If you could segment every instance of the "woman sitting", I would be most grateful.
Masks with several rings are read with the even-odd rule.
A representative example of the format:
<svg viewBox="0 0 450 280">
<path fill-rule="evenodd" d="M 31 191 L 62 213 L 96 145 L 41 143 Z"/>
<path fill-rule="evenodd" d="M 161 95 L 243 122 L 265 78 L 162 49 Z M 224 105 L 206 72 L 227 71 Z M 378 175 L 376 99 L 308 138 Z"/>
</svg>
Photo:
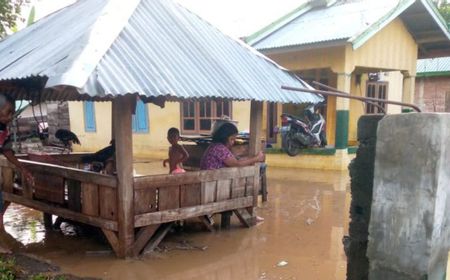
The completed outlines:
<svg viewBox="0 0 450 280">
<path fill-rule="evenodd" d="M 220 128 L 215 131 L 212 136 L 212 142 L 203 155 L 200 164 L 200 168 L 203 170 L 209 170 L 222 168 L 227 167 L 232 167 L 247 166 L 252 165 L 258 162 L 263 162 L 265 159 L 264 153 L 260 152 L 256 156 L 244 159 L 239 160 L 233 155 L 231 151 L 231 147 L 233 146 L 237 136 L 238 130 L 234 124 L 230 123 L 224 123 Z"/>
</svg>

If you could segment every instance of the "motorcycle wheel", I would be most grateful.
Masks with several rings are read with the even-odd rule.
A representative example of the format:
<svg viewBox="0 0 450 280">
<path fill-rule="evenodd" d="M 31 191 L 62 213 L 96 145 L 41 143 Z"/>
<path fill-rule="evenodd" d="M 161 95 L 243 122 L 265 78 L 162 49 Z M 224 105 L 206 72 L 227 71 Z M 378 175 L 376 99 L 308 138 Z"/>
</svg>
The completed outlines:
<svg viewBox="0 0 450 280">
<path fill-rule="evenodd" d="M 319 135 L 320 140 L 321 142 L 320 146 L 323 147 L 325 147 L 327 145 L 327 141 L 325 131 L 321 131 Z"/>
<path fill-rule="evenodd" d="M 294 156 L 298 155 L 300 151 L 300 147 L 296 144 L 290 136 L 291 135 L 287 135 L 286 138 L 286 144 L 285 148 L 286 152 L 289 156 Z"/>
</svg>

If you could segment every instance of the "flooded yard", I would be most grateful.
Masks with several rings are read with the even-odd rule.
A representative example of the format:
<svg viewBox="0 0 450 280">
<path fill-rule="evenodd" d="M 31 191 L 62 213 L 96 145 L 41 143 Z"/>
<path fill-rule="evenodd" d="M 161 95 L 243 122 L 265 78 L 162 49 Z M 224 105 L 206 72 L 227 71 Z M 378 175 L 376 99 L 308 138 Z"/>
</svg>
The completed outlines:
<svg viewBox="0 0 450 280">
<path fill-rule="evenodd" d="M 64 272 L 82 276 L 106 279 L 295 279 L 305 279 L 336 280 L 345 279 L 346 261 L 341 239 L 347 231 L 348 219 L 348 210 L 350 202 L 348 173 L 335 172 L 269 168 L 268 173 L 269 201 L 258 207 L 258 215 L 264 217 L 265 221 L 250 229 L 241 227 L 237 219 L 233 216 L 231 229 L 209 233 L 193 220 L 185 228 L 171 233 L 163 242 L 157 252 L 134 259 L 124 260 L 115 258 L 105 243 L 88 231 L 76 237 L 74 229 L 63 222 L 62 226 L 64 234 L 56 231 L 45 233 L 41 213 L 16 205 L 10 206 L 5 215 L 6 231 L 10 234 L 0 236 L 12 245 L 16 251 L 34 254 L 51 261 L 60 266 Z M 144 173 L 144 166 L 138 166 L 135 173 Z M 215 215 L 215 221 L 220 224 L 220 217 Z"/>
</svg>

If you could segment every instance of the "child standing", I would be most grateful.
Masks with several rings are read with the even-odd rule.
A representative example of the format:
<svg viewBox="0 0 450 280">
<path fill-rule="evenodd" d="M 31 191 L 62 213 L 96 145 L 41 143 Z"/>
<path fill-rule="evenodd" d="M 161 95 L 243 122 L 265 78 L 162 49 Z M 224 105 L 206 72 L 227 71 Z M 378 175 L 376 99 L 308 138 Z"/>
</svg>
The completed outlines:
<svg viewBox="0 0 450 280">
<path fill-rule="evenodd" d="M 185 171 L 182 166 L 182 163 L 188 159 L 189 155 L 188 153 L 178 142 L 180 139 L 180 134 L 177 128 L 172 127 L 168 131 L 167 135 L 167 139 L 171 146 L 169 149 L 169 158 L 163 161 L 163 166 L 166 167 L 166 164 L 169 163 L 169 167 L 170 169 L 169 174 L 173 174 L 184 173 Z"/>
</svg>

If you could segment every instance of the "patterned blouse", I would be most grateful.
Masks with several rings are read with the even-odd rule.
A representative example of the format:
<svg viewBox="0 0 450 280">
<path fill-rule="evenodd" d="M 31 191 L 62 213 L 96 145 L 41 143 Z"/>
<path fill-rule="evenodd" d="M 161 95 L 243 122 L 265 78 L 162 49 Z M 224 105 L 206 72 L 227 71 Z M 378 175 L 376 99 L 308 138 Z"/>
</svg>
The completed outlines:
<svg viewBox="0 0 450 280">
<path fill-rule="evenodd" d="M 202 170 L 206 170 L 217 169 L 226 167 L 225 162 L 225 160 L 234 156 L 231 152 L 224 144 L 220 143 L 211 143 L 201 158 L 200 167 Z"/>
</svg>

